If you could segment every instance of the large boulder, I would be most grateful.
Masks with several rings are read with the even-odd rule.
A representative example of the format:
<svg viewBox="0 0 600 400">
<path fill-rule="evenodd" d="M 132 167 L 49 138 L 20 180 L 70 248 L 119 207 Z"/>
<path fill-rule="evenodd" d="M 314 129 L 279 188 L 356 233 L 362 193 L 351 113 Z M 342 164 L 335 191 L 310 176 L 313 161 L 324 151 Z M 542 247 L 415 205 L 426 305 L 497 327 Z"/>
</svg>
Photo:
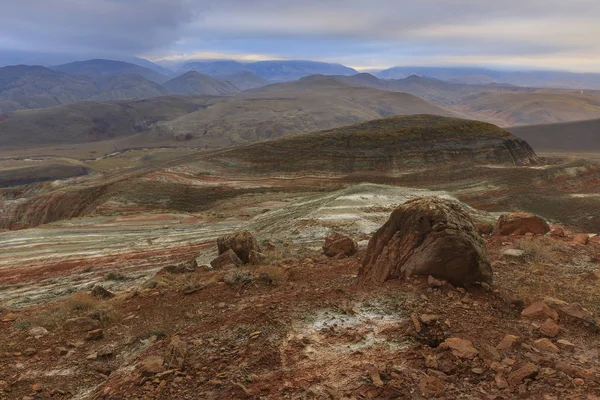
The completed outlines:
<svg viewBox="0 0 600 400">
<path fill-rule="evenodd" d="M 494 227 L 494 229 L 492 234 L 496 236 L 523 235 L 528 233 L 539 234 L 545 234 L 550 231 L 550 227 L 546 221 L 540 217 L 535 215 L 523 212 L 516 212 L 514 213 L 507 214 L 500 216 Z"/>
<path fill-rule="evenodd" d="M 238 267 L 244 264 L 233 250 L 230 249 L 225 252 L 210 262 L 211 268 L 215 269 L 219 269 L 231 267 Z"/>
<path fill-rule="evenodd" d="M 337 256 L 341 254 L 348 256 L 350 256 L 356 253 L 358 248 L 358 245 L 356 241 L 349 237 L 338 233 L 332 233 L 326 237 L 324 247 L 323 245 L 324 254 L 329 257 L 333 257 Z"/>
<path fill-rule="evenodd" d="M 260 254 L 261 250 L 255 236 L 249 231 L 244 231 L 218 238 L 217 241 L 219 256 L 229 250 L 233 250 L 242 262 L 245 264 L 249 263 L 250 259 L 250 252 L 255 251 Z"/>
<path fill-rule="evenodd" d="M 492 283 L 492 271 L 485 245 L 467 213 L 458 203 L 433 197 L 426 197 L 412 200 L 402 205 L 393 212 L 387 222 L 374 234 L 369 243 L 366 256 L 358 276 L 360 282 L 378 282 L 415 275 L 427 275 L 446 280 L 457 286 L 463 286 L 476 282 Z"/>
</svg>

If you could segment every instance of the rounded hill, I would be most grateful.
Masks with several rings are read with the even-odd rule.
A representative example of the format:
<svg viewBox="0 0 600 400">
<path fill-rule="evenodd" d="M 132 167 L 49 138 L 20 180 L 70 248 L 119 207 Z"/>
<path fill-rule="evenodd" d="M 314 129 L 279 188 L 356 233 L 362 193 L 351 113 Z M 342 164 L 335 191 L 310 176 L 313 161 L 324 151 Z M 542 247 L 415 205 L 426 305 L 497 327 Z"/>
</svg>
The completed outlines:
<svg viewBox="0 0 600 400">
<path fill-rule="evenodd" d="M 214 161 L 231 166 L 246 167 L 258 173 L 279 172 L 336 172 L 340 173 L 391 172 L 417 168 L 426 168 L 444 164 L 493 165 L 531 165 L 539 163 L 536 154 L 527 143 L 495 125 L 483 122 L 432 115 L 421 114 L 380 119 L 312 133 L 293 135 L 218 152 L 210 156 Z"/>
</svg>

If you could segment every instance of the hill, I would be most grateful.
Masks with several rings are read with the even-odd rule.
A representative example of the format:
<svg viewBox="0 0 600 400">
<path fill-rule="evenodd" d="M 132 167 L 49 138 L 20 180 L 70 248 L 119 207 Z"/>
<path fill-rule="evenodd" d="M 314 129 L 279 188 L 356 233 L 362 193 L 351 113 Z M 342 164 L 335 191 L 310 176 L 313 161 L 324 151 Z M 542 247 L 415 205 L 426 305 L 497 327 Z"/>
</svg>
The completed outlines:
<svg viewBox="0 0 600 400">
<path fill-rule="evenodd" d="M 121 61 L 101 59 L 92 59 L 94 60 L 79 61 L 52 67 L 55 70 L 71 74 L 94 76 L 114 76 L 135 74 L 143 77 L 147 79 L 158 83 L 162 83 L 168 80 L 168 77 L 152 69 Z"/>
<path fill-rule="evenodd" d="M 350 75 L 358 73 L 354 69 L 338 64 L 334 64 L 321 62 L 292 60 L 281 60 L 263 61 L 248 63 L 242 63 L 231 60 L 202 60 L 196 61 L 192 60 L 183 64 L 181 69 L 185 71 L 194 70 L 198 72 L 217 77 L 229 77 L 237 74 L 241 72 L 250 72 L 270 82 L 287 82 L 296 80 L 306 76 L 315 74 L 332 75 Z"/>
<path fill-rule="evenodd" d="M 526 71 L 512 71 L 467 67 L 436 67 L 405 66 L 401 67 L 394 67 L 375 73 L 381 79 L 403 79 L 409 76 L 414 75 L 452 81 L 459 81 L 465 83 L 484 83 L 490 81 L 526 87 L 600 90 L 600 73 L 577 73 L 565 71 L 540 70 Z"/>
<path fill-rule="evenodd" d="M 600 92 L 592 91 L 587 92 L 564 90 L 537 90 L 529 93 L 517 92 L 492 92 L 476 94 L 462 98 L 459 105 L 453 108 L 462 113 L 479 117 L 483 119 L 494 120 L 504 126 L 527 125 L 545 123 L 554 123 L 592 119 L 600 117 Z"/>
<path fill-rule="evenodd" d="M 257 88 L 265 86 L 269 84 L 269 82 L 263 78 L 258 76 L 250 71 L 242 71 L 232 75 L 223 76 L 223 79 L 232 83 L 241 90 L 245 90 Z"/>
<path fill-rule="evenodd" d="M 69 74 L 39 66 L 31 66 L 19 65 L 0 68 L 0 115 L 9 112 L 22 109 L 32 109 L 52 107 L 84 100 L 95 100 L 102 101 L 129 98 L 143 98 L 168 95 L 169 90 L 155 82 L 134 74 L 98 76 L 89 76 Z"/>
<path fill-rule="evenodd" d="M 375 120 L 313 133 L 295 135 L 222 151 L 211 156 L 211 160 L 257 173 L 282 173 L 297 172 L 302 174 L 308 172 L 376 173 L 400 171 L 444 164 L 464 164 L 470 166 L 480 164 L 515 165 L 530 165 L 538 163 L 537 157 L 528 144 L 496 126 L 481 122 L 431 115 L 411 115 Z"/>
<path fill-rule="evenodd" d="M 600 118 L 593 120 L 581 121 L 562 123 L 523 126 L 510 128 L 510 132 L 530 143 L 532 147 L 539 150 L 596 151 L 600 151 Z"/>
<path fill-rule="evenodd" d="M 18 111 L 10 114 L 0 121 L 0 147 L 29 147 L 55 143 L 81 143 L 111 138 L 110 149 L 164 146 L 185 146 L 219 148 L 292 134 L 326 129 L 362 121 L 397 115 L 425 113 L 453 116 L 452 112 L 405 93 L 396 93 L 361 87 L 352 87 L 333 80 L 326 81 L 281 83 L 222 97 L 176 96 L 160 97 L 143 100 L 118 101 L 106 103 L 84 102 L 43 110 Z"/>
<path fill-rule="evenodd" d="M 216 79 L 207 75 L 202 74 L 195 71 L 190 71 L 165 83 L 164 86 L 173 93 L 187 95 L 220 95 L 239 92 L 239 88 L 230 82 L 223 80 Z"/>
</svg>

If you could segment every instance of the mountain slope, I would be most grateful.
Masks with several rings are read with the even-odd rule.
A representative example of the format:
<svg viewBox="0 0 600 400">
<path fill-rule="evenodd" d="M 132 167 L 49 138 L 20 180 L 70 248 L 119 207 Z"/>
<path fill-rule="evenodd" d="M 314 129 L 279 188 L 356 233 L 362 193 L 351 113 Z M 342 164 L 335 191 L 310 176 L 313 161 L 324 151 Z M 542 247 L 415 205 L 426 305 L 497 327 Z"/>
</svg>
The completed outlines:
<svg viewBox="0 0 600 400">
<path fill-rule="evenodd" d="M 93 59 L 95 60 L 80 61 L 52 67 L 55 70 L 71 74 L 94 76 L 114 76 L 135 74 L 143 77 L 147 79 L 158 83 L 162 83 L 168 80 L 167 76 L 148 68 L 143 67 L 130 63 L 120 61 L 101 59 Z"/>
<path fill-rule="evenodd" d="M 514 127 L 509 129 L 511 133 L 529 142 L 533 148 L 540 150 L 563 150 L 600 151 L 600 118 L 594 120 L 580 121 L 563 123 Z"/>
<path fill-rule="evenodd" d="M 378 173 L 399 171 L 445 164 L 488 165 L 533 165 L 538 163 L 537 157 L 528 144 L 496 126 L 481 122 L 430 115 L 412 115 L 375 120 L 318 132 L 290 136 L 215 153 L 209 159 L 228 166 L 232 166 L 256 173 L 300 173 L 313 172 L 364 173 L 373 172 Z"/>
<path fill-rule="evenodd" d="M 187 95 L 220 95 L 238 92 L 241 90 L 233 84 L 227 81 L 216 79 L 207 75 L 202 74 L 195 71 L 190 71 L 165 83 L 164 86 L 173 93 Z"/>
<path fill-rule="evenodd" d="M 269 82 L 263 78 L 258 76 L 250 71 L 241 71 L 236 74 L 232 75 L 224 76 L 223 79 L 232 83 L 241 90 L 245 90 L 257 88 L 265 86 L 269 84 Z"/>
</svg>

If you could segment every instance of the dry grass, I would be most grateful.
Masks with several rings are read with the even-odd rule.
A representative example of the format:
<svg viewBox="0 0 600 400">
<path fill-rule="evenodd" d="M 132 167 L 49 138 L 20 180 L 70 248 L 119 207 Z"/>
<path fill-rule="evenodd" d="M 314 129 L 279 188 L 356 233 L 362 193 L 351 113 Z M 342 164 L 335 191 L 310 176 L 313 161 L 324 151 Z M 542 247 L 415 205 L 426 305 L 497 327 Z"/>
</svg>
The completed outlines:
<svg viewBox="0 0 600 400">
<path fill-rule="evenodd" d="M 567 247 L 547 237 L 537 237 L 535 238 L 525 238 L 521 239 L 516 243 L 518 248 L 525 252 L 525 260 L 529 263 L 534 263 L 538 264 L 547 263 L 551 263 L 561 256 L 559 255 L 566 250 Z"/>
<path fill-rule="evenodd" d="M 44 312 L 37 315 L 31 320 L 31 324 L 37 326 L 42 326 L 48 329 L 62 329 L 68 321 L 75 318 L 86 317 L 96 320 L 103 326 L 107 326 L 120 321 L 120 316 L 113 306 L 110 301 L 96 299 L 88 293 L 81 292 L 77 292 L 65 300 L 52 305 L 49 309 Z"/>
<path fill-rule="evenodd" d="M 272 265 L 265 265 L 257 268 L 254 273 L 258 280 L 269 284 L 277 286 L 283 284 L 289 280 L 290 274 L 288 270 L 281 267 L 276 266 Z"/>
</svg>

